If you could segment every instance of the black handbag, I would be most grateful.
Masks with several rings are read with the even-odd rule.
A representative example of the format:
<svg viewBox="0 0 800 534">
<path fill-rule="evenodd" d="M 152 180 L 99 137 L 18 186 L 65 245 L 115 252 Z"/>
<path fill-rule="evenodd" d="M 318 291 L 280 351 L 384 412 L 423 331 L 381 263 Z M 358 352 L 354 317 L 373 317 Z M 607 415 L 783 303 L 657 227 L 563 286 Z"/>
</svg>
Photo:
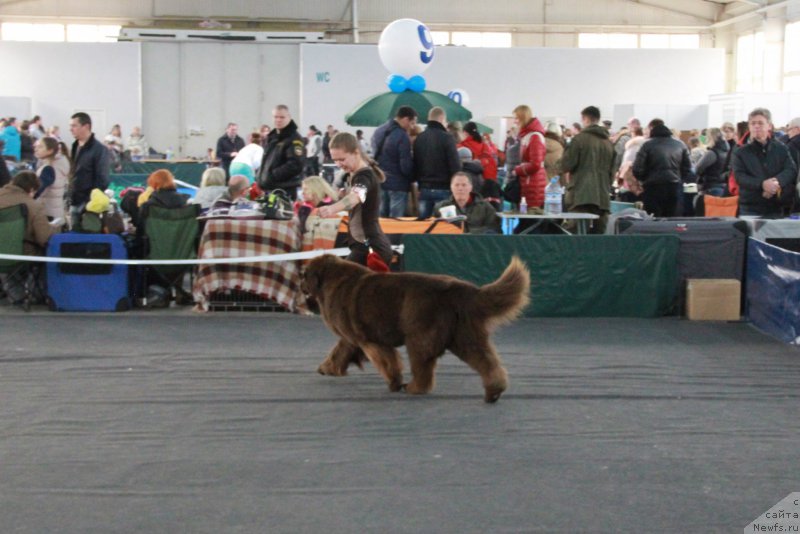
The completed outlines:
<svg viewBox="0 0 800 534">
<path fill-rule="evenodd" d="M 263 199 L 258 199 L 263 205 L 264 219 L 285 220 L 291 219 L 293 215 L 292 204 L 290 199 L 287 193 L 281 189 L 275 189 L 265 193 Z"/>
</svg>

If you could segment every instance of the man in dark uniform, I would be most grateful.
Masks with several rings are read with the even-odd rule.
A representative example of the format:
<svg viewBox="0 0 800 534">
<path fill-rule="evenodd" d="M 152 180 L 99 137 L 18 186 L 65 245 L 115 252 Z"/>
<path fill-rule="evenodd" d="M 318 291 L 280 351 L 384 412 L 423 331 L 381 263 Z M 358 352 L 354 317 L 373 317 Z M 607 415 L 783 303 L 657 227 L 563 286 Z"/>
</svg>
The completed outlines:
<svg viewBox="0 0 800 534">
<path fill-rule="evenodd" d="M 274 127 L 268 135 L 261 166 L 258 177 L 258 184 L 263 190 L 284 189 L 293 201 L 297 196 L 297 189 L 302 180 L 302 173 L 304 166 L 305 144 L 296 124 L 293 120 L 286 105 L 277 105 L 273 111 Z"/>
<path fill-rule="evenodd" d="M 245 145 L 244 140 L 238 135 L 238 124 L 230 122 L 227 126 L 225 134 L 217 140 L 216 155 L 221 161 L 221 165 L 224 170 L 228 179 L 229 177 L 229 168 L 232 161 L 238 153 Z"/>
</svg>

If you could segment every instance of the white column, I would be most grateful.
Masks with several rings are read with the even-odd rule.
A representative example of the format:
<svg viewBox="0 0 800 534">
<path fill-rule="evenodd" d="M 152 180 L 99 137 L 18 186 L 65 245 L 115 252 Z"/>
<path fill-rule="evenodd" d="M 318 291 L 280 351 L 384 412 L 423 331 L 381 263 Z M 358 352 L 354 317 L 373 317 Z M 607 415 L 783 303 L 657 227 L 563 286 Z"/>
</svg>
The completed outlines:
<svg viewBox="0 0 800 534">
<path fill-rule="evenodd" d="M 763 23 L 764 41 L 763 82 L 763 91 L 768 92 L 781 92 L 783 85 L 783 59 L 786 17 L 785 7 L 768 11 Z"/>
</svg>

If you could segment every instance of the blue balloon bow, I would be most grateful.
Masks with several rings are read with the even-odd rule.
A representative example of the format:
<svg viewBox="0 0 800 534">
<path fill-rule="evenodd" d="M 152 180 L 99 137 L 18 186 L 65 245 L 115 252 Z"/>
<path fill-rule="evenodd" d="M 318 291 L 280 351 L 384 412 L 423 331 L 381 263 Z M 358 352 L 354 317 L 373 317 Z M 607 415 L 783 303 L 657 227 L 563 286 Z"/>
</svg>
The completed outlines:
<svg viewBox="0 0 800 534">
<path fill-rule="evenodd" d="M 392 92 L 399 93 L 408 90 L 415 92 L 421 92 L 425 90 L 426 84 L 425 78 L 419 75 L 412 76 L 409 80 L 400 75 L 394 75 L 390 75 L 387 80 L 387 85 Z"/>
</svg>

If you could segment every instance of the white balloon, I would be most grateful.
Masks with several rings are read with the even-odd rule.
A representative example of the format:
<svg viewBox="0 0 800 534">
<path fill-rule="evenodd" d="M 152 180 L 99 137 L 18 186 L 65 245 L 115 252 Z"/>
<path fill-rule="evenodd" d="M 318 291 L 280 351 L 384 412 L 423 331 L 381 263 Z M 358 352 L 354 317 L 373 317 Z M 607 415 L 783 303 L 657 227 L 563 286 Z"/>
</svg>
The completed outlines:
<svg viewBox="0 0 800 534">
<path fill-rule="evenodd" d="M 469 103 L 469 97 L 468 93 L 464 90 L 459 88 L 454 88 L 447 94 L 448 98 L 465 107 L 468 107 Z"/>
<path fill-rule="evenodd" d="M 420 74 L 427 69 L 433 59 L 434 53 L 434 47 L 431 34 L 427 26 L 415 19 L 398 19 L 389 24 L 381 34 L 378 45 L 379 55 L 385 67 L 389 70 L 390 74 L 398 75 L 408 78 Z"/>
</svg>

